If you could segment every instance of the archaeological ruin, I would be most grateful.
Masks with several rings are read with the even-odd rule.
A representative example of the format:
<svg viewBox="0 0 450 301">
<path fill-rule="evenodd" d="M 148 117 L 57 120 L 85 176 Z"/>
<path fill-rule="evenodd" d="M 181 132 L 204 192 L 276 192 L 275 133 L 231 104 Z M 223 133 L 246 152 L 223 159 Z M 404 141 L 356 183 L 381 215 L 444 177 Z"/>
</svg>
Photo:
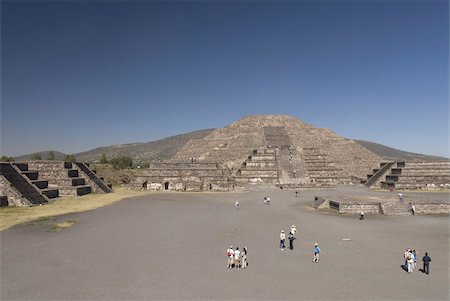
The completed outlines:
<svg viewBox="0 0 450 301">
<path fill-rule="evenodd" d="M 112 191 L 111 185 L 108 185 L 89 168 L 88 164 L 78 162 L 76 163 L 57 161 L 29 161 L 31 162 L 9 163 L 0 163 L 0 193 L 2 206 L 29 206 L 46 204 L 51 200 L 63 196 L 81 196 L 92 192 L 99 193 L 108 193 Z"/>
<path fill-rule="evenodd" d="M 190 140 L 171 160 L 150 164 L 149 168 L 143 170 L 131 186 L 136 189 L 189 191 L 230 191 L 251 184 L 275 185 L 281 188 L 301 190 L 310 189 L 333 189 L 339 184 L 350 184 L 363 183 L 369 187 L 396 189 L 450 188 L 450 162 L 396 162 L 388 161 L 355 142 L 341 137 L 328 129 L 318 128 L 303 122 L 295 117 L 284 115 L 251 115 L 235 122 L 224 128 L 214 130 L 204 138 Z"/>
</svg>

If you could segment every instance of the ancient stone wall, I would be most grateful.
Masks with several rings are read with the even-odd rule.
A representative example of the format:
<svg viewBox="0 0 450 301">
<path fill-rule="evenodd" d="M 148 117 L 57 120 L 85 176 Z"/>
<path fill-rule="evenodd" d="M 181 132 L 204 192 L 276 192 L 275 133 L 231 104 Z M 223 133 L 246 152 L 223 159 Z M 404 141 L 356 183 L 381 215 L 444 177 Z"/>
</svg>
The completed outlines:
<svg viewBox="0 0 450 301">
<path fill-rule="evenodd" d="M 9 182 L 7 179 L 5 179 L 1 174 L 0 176 L 0 196 L 6 196 L 8 199 L 8 205 L 11 206 L 30 206 L 30 203 L 24 198 L 22 196 Z"/>
<path fill-rule="evenodd" d="M 416 214 L 450 214 L 450 203 L 412 203 L 413 206 L 414 204 Z"/>
</svg>

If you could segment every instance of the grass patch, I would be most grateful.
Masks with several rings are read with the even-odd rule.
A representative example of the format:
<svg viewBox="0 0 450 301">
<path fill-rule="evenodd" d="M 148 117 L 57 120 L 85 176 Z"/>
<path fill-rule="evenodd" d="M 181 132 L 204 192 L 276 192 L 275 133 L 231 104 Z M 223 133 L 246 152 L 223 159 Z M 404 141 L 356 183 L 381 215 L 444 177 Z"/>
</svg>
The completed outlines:
<svg viewBox="0 0 450 301">
<path fill-rule="evenodd" d="M 76 224 L 79 221 L 75 220 L 69 220 L 67 221 L 53 224 L 52 229 L 54 231 L 59 232 L 61 230 L 69 228 Z"/>
<path fill-rule="evenodd" d="M 117 202 L 126 198 L 151 194 L 153 192 L 147 191 L 138 191 L 121 188 L 115 188 L 113 193 L 103 194 L 90 194 L 78 197 L 63 197 L 59 198 L 47 205 L 30 207 L 0 207 L 0 232 L 15 225 L 27 222 L 34 221 L 47 222 L 51 217 L 68 213 L 88 211 Z"/>
</svg>

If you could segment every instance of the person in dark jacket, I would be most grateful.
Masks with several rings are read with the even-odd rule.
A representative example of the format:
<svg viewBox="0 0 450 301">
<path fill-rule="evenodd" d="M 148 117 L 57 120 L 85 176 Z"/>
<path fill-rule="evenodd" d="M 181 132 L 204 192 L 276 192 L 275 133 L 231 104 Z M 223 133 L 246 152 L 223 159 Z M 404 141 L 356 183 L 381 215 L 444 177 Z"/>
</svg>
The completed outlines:
<svg viewBox="0 0 450 301">
<path fill-rule="evenodd" d="M 296 239 L 294 235 L 293 236 L 292 231 L 289 235 L 289 249 L 292 250 L 294 249 L 293 245 L 293 241 Z"/>
<path fill-rule="evenodd" d="M 427 252 L 425 252 L 425 255 L 422 260 L 423 260 L 423 272 L 427 274 L 429 274 L 429 263 L 431 262 L 431 258 L 429 257 Z"/>
</svg>

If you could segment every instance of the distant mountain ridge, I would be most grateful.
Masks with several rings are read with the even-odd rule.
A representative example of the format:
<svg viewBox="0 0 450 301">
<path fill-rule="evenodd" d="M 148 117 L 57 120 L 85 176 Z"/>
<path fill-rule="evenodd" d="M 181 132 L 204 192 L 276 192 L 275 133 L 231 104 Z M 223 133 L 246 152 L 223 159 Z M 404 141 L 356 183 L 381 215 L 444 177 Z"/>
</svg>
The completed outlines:
<svg viewBox="0 0 450 301">
<path fill-rule="evenodd" d="M 450 158 L 448 158 L 437 156 L 427 155 L 410 152 L 400 150 L 393 148 L 377 143 L 368 141 L 360 140 L 352 140 L 365 147 L 371 151 L 384 158 L 391 161 L 446 161 L 450 160 Z"/>
<path fill-rule="evenodd" d="M 109 159 L 121 156 L 131 156 L 135 163 L 140 163 L 149 162 L 153 160 L 164 160 L 171 159 L 177 151 L 179 151 L 190 139 L 200 139 L 211 133 L 215 129 L 206 129 L 168 137 L 159 140 L 143 143 L 138 143 L 122 144 L 100 147 L 87 151 L 74 154 L 77 160 L 87 162 L 93 162 L 100 159 L 103 154 Z M 444 157 L 420 154 L 404 151 L 389 147 L 378 143 L 368 141 L 348 139 L 354 141 L 376 154 L 384 158 L 388 161 L 448 161 L 450 159 Z M 22 161 L 31 160 L 32 155 L 39 153 L 44 161 L 46 159 L 49 151 L 42 151 L 26 155 L 15 157 L 15 161 Z M 67 154 L 61 152 L 53 151 L 55 155 L 55 160 L 63 160 Z"/>
</svg>

